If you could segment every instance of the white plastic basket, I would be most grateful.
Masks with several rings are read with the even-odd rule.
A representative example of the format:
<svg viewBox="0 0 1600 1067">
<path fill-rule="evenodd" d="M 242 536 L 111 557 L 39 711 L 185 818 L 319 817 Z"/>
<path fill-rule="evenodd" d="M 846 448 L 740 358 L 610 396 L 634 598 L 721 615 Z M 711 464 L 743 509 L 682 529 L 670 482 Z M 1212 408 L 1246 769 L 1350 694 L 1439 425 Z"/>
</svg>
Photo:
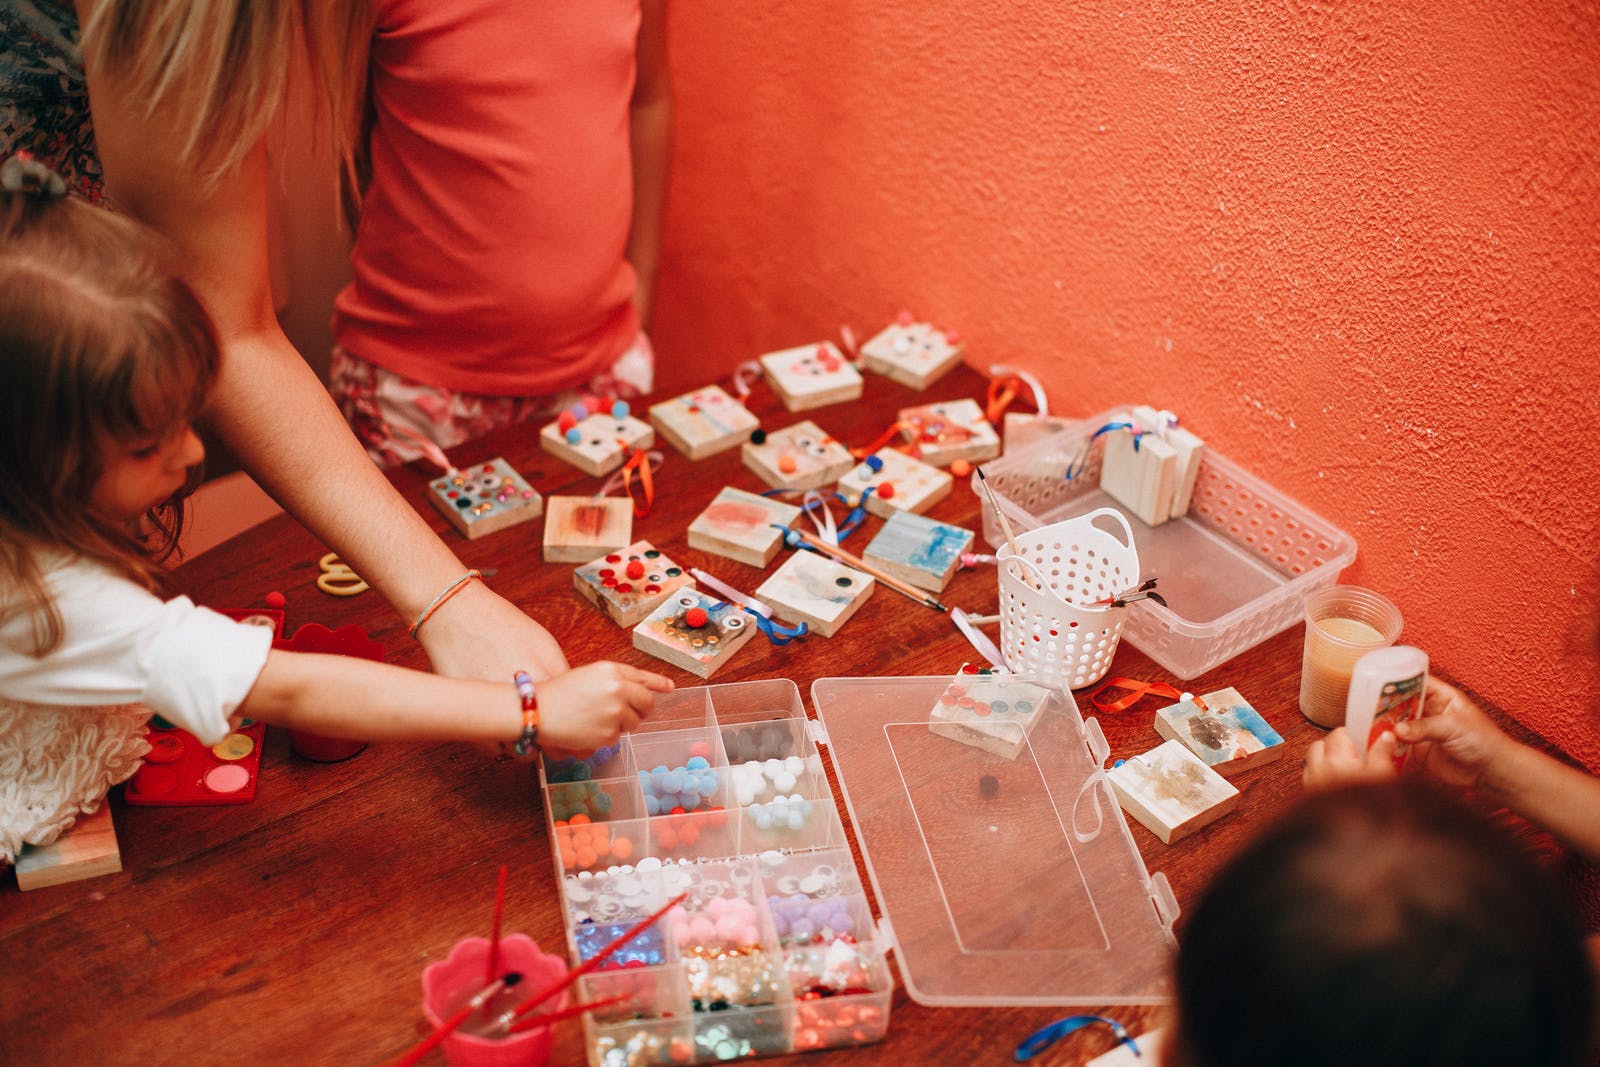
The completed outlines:
<svg viewBox="0 0 1600 1067">
<path fill-rule="evenodd" d="M 1127 607 L 1093 606 L 1093 602 L 1125 593 L 1140 584 L 1140 569 L 1132 529 L 1119 510 L 1101 508 L 1076 518 L 1044 526 L 1016 537 L 1014 554 L 1008 545 L 997 554 L 998 566 L 1001 651 L 1010 671 L 1062 677 L 1072 690 L 1088 686 L 1103 677 L 1110 667 L 1122 629 Z M 1121 538 L 1096 523 L 1103 518 L 1120 528 Z"/>
</svg>

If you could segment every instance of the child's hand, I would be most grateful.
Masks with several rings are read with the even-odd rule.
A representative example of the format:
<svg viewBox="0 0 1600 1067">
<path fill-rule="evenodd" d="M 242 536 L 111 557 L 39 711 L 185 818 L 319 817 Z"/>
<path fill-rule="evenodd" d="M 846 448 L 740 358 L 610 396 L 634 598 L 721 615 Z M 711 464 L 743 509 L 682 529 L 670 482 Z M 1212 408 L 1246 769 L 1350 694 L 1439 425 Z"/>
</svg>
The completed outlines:
<svg viewBox="0 0 1600 1067">
<path fill-rule="evenodd" d="M 1422 716 L 1397 724 L 1400 740 L 1412 746 L 1409 760 L 1434 779 L 1458 789 L 1482 785 L 1484 777 L 1513 743 L 1478 706 L 1459 690 L 1445 682 L 1429 677 Z"/>
<path fill-rule="evenodd" d="M 1345 729 L 1341 727 L 1330 732 L 1327 737 L 1316 741 L 1309 747 L 1303 772 L 1303 784 L 1308 789 L 1322 789 L 1351 783 L 1387 781 L 1399 776 L 1395 761 L 1396 738 L 1392 733 L 1385 732 L 1365 753 L 1359 752 Z"/>
<path fill-rule="evenodd" d="M 672 680 L 652 672 L 614 662 L 596 662 L 555 675 L 538 685 L 540 716 L 539 741 L 541 748 L 586 752 L 616 743 L 621 733 L 632 731 L 653 709 L 654 693 L 672 691 Z"/>
</svg>

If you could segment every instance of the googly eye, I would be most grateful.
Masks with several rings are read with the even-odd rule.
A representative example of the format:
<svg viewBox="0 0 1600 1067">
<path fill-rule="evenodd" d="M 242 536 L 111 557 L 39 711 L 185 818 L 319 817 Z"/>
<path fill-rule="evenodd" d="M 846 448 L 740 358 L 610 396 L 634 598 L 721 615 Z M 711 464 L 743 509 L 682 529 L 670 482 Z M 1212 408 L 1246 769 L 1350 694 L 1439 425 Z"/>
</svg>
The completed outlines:
<svg viewBox="0 0 1600 1067">
<path fill-rule="evenodd" d="M 691 595 L 683 595 L 676 598 L 676 605 L 681 608 L 692 608 L 698 606 L 699 602 L 697 598 Z"/>
<path fill-rule="evenodd" d="M 724 627 L 726 630 L 735 631 L 743 629 L 745 625 L 745 620 L 740 616 L 732 616 L 725 620 Z"/>
</svg>

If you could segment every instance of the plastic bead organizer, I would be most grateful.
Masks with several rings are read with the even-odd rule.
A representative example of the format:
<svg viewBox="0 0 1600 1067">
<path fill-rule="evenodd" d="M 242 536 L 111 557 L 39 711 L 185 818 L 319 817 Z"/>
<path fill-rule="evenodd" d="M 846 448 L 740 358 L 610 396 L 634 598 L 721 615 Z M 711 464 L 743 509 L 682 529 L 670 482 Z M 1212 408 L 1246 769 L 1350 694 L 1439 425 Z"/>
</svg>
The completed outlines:
<svg viewBox="0 0 1600 1067">
<path fill-rule="evenodd" d="M 887 1032 L 892 979 L 795 686 L 785 679 L 679 690 L 661 698 L 647 725 L 587 760 L 545 762 L 542 775 L 572 960 L 580 963 L 614 935 L 685 890 L 689 897 L 653 930 L 581 981 L 578 996 L 586 1001 L 628 992 L 635 998 L 584 1016 L 589 1062 L 600 1066 L 716 1061 L 874 1042 Z"/>
</svg>

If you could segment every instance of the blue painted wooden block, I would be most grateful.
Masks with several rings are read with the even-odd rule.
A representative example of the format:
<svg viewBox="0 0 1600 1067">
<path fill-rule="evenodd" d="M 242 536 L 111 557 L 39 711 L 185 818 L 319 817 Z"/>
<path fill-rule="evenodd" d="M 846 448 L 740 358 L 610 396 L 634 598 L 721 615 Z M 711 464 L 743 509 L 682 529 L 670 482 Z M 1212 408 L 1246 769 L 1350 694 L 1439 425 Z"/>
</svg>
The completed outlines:
<svg viewBox="0 0 1600 1067">
<path fill-rule="evenodd" d="M 945 589 L 959 564 L 960 556 L 971 549 L 974 538 L 972 531 L 907 512 L 894 512 L 865 549 L 864 558 L 893 577 L 930 591 L 939 592 Z"/>
</svg>

